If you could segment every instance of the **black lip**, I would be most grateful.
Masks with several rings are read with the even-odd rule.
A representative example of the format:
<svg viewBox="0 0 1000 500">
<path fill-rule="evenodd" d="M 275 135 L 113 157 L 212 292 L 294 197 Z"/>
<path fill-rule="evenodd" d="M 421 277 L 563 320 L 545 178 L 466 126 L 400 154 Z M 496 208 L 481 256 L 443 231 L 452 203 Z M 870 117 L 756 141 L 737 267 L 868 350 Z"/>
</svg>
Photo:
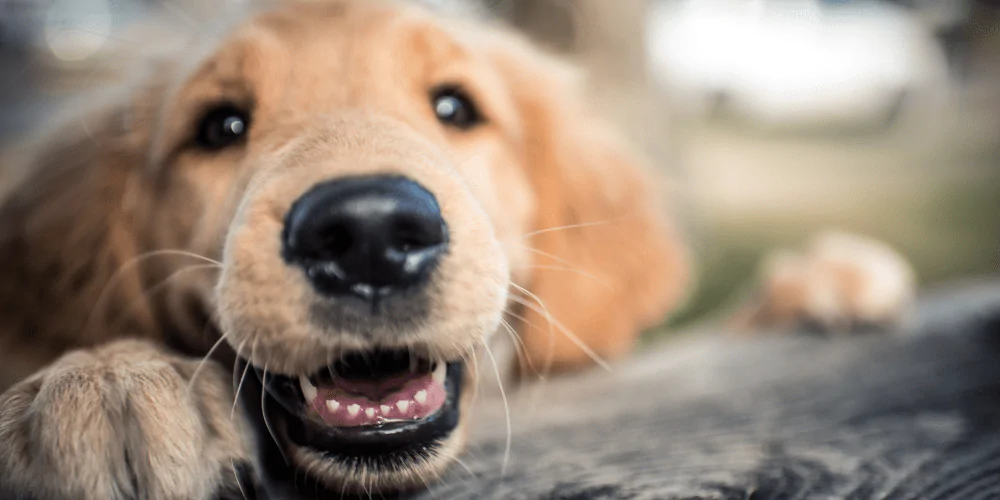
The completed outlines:
<svg viewBox="0 0 1000 500">
<path fill-rule="evenodd" d="M 241 385 L 239 399 L 255 434 L 264 481 L 271 483 L 290 482 L 292 489 L 304 485 L 302 476 L 287 454 L 292 445 L 308 448 L 332 460 L 347 464 L 363 461 L 370 466 L 375 463 L 397 466 L 432 452 L 458 426 L 460 413 L 459 403 L 464 375 L 464 366 L 461 362 L 448 363 L 445 385 L 447 397 L 443 407 L 432 416 L 416 421 L 386 423 L 379 426 L 344 428 L 330 427 L 315 422 L 304 416 L 304 399 L 297 379 L 269 373 L 265 377 L 263 371 L 239 357 L 234 374 L 238 377 L 247 372 Z M 315 484 L 316 479 L 305 481 Z"/>
</svg>

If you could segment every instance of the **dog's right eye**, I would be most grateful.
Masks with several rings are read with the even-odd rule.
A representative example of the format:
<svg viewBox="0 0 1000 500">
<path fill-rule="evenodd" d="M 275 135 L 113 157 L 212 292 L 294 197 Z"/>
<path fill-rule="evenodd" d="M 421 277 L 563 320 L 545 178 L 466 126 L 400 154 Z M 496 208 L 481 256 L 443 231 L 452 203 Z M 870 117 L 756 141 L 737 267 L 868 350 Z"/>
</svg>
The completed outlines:
<svg viewBox="0 0 1000 500">
<path fill-rule="evenodd" d="M 200 148 L 211 151 L 219 150 L 244 141 L 250 125 L 249 113 L 231 105 L 224 105 L 209 110 L 202 118 L 199 123 L 196 139 L 196 143 Z"/>
</svg>

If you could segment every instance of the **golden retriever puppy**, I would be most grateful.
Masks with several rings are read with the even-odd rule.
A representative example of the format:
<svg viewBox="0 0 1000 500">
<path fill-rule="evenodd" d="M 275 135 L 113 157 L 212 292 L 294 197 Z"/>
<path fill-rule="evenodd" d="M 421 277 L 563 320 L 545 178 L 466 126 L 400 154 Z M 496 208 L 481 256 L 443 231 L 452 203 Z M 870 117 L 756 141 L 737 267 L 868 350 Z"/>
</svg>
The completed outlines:
<svg viewBox="0 0 1000 500">
<path fill-rule="evenodd" d="M 154 62 L 147 75 L 44 136 L 24 159 L 9 167 L 4 178 L 13 178 L 0 207 L 0 480 L 0 495 L 43 499 L 208 499 L 264 492 L 272 498 L 406 491 L 435 480 L 464 447 L 476 363 L 493 336 L 516 334 L 523 363 L 538 370 L 568 370 L 625 355 L 642 329 L 662 319 L 689 286 L 686 248 L 662 215 L 639 158 L 609 127 L 589 112 L 574 72 L 507 31 L 475 22 L 440 17 L 414 6 L 374 0 L 287 3 L 249 17 L 219 38 Z"/>
<path fill-rule="evenodd" d="M 574 72 L 505 31 L 435 15 L 412 6 L 371 0 L 332 1 L 282 5 L 249 18 L 195 59 L 189 51 L 159 62 L 134 86 L 50 134 L 15 171 L 23 173 L 0 210 L 0 347 L 6 391 L 0 402 L 0 486 L 36 498 L 207 498 L 248 487 L 255 468 L 273 495 L 407 490 L 434 479 L 459 453 L 465 440 L 473 356 L 507 322 L 517 329 L 525 361 L 540 369 L 567 369 L 626 354 L 640 330 L 663 317 L 687 285 L 685 249 L 656 209 L 639 157 L 585 106 Z M 219 339 L 218 364 L 198 362 Z M 233 412 L 234 390 L 240 391 L 241 411 Z"/>
</svg>

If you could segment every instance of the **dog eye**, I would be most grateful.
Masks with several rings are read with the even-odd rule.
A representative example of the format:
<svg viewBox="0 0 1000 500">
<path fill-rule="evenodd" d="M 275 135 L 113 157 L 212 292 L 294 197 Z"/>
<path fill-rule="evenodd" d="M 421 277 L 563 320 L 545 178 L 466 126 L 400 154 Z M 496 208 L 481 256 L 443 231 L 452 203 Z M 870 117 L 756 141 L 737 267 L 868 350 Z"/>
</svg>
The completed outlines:
<svg viewBox="0 0 1000 500">
<path fill-rule="evenodd" d="M 225 105 L 212 109 L 205 114 L 199 123 L 196 140 L 197 145 L 206 150 L 216 151 L 231 146 L 245 139 L 250 123 L 249 114 L 231 105 Z"/>
<path fill-rule="evenodd" d="M 432 103 L 436 116 L 441 123 L 463 130 L 468 130 L 484 122 L 482 116 L 470 98 L 460 89 L 456 87 L 442 87 L 432 92 Z"/>
</svg>

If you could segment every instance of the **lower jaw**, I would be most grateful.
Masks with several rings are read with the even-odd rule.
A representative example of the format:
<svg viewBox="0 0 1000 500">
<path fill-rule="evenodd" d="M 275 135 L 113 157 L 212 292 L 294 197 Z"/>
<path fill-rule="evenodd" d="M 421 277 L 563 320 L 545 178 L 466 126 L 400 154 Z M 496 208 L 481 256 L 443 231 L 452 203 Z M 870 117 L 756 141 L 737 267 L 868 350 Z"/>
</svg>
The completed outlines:
<svg viewBox="0 0 1000 500">
<path fill-rule="evenodd" d="M 262 373 L 242 359 L 238 359 L 236 374 L 247 372 L 240 386 L 239 400 L 254 433 L 259 471 L 262 480 L 275 498 L 322 498 L 328 495 L 334 498 L 353 493 L 367 498 L 366 488 L 376 487 L 379 494 L 394 493 L 424 486 L 422 482 L 411 484 L 405 478 L 434 475 L 423 469 L 426 464 L 443 461 L 443 449 L 449 446 L 459 422 L 459 397 L 464 376 L 462 364 L 454 363 L 448 365 L 446 388 L 447 402 L 437 413 L 419 421 L 391 423 L 383 426 L 343 428 L 323 426 L 288 408 L 273 396 L 271 392 L 288 390 L 285 384 L 298 385 L 297 380 Z M 367 479 L 365 484 L 361 484 L 362 470 Z M 376 478 L 376 484 L 368 483 Z"/>
</svg>

